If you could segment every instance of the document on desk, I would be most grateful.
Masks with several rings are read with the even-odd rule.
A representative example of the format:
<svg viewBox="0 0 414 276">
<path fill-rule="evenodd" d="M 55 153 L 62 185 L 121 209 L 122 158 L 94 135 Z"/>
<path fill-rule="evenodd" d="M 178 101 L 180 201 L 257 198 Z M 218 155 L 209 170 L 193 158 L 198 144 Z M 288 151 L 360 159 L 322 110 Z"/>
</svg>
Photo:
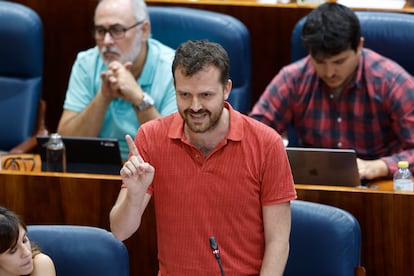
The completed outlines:
<svg viewBox="0 0 414 276">
<path fill-rule="evenodd" d="M 406 2 L 405 0 L 338 0 L 337 3 L 353 8 L 369 8 L 388 9 L 402 9 L 404 6 Z"/>
</svg>

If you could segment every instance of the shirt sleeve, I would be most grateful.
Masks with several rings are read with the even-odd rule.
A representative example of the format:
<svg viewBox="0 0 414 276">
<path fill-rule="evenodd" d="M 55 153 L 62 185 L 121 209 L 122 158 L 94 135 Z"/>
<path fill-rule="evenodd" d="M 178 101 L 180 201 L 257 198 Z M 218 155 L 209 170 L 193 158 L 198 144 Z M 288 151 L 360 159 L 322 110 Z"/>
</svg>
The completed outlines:
<svg viewBox="0 0 414 276">
<path fill-rule="evenodd" d="M 397 170 L 397 163 L 401 160 L 405 160 L 409 162 L 411 171 L 414 172 L 414 105 L 412 104 L 414 101 L 414 80 L 407 72 L 400 72 L 395 79 L 395 82 L 390 87 L 390 114 L 393 124 L 393 128 L 399 139 L 397 142 L 398 146 L 402 148 L 402 150 L 390 156 L 386 156 L 381 159 L 386 163 L 391 177 Z"/>
<path fill-rule="evenodd" d="M 64 109 L 65 109 L 77 112 L 81 112 L 92 100 L 95 96 L 97 92 L 94 84 L 94 80 L 96 69 L 91 65 L 95 63 L 90 61 L 92 52 L 91 51 L 96 49 L 92 49 L 85 52 L 79 53 L 73 65 L 71 73 L 68 84 L 68 87 L 64 104 Z"/>
<path fill-rule="evenodd" d="M 297 197 L 292 174 L 286 151 L 281 138 L 279 135 L 273 135 L 274 139 L 268 143 L 266 148 L 267 156 L 263 167 L 262 190 L 261 201 L 262 199 L 262 205 L 270 205 L 289 201 L 297 198 Z"/>
<path fill-rule="evenodd" d="M 283 68 L 271 81 L 266 88 L 257 102 L 253 107 L 249 115 L 251 117 L 271 127 L 280 133 L 282 133 L 286 131 L 292 119 L 292 115 L 289 104 L 290 97 L 295 94 L 293 83 L 294 76 L 290 73 L 290 67 L 297 65 L 293 64 L 288 67 Z"/>
</svg>

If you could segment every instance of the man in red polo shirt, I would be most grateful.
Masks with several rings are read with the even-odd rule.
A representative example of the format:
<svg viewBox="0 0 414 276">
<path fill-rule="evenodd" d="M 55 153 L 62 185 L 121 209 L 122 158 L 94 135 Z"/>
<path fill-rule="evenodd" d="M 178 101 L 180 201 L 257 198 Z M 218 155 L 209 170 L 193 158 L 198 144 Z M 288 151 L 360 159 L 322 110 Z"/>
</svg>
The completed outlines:
<svg viewBox="0 0 414 276">
<path fill-rule="evenodd" d="M 206 41 L 190 41 L 183 44 L 177 49 L 173 65 L 173 73 L 179 112 L 144 124 L 139 130 L 134 143 L 131 137 L 127 136 L 131 156 L 121 170 L 123 184 L 117 201 L 110 214 L 112 233 L 122 241 L 131 236 L 139 227 L 142 215 L 151 197 L 154 198 L 156 217 L 159 265 L 160 269 L 159 275 L 200 276 L 220 275 L 220 264 L 226 275 L 282 275 L 288 258 L 291 219 L 290 214 L 290 200 L 296 198 L 290 167 L 281 137 L 271 128 L 236 111 L 225 101 L 229 96 L 232 84 L 229 78 L 229 60 L 226 52 L 220 45 Z M 219 265 L 211 252 L 209 240 L 213 235 L 220 246 L 221 261 Z"/>
</svg>

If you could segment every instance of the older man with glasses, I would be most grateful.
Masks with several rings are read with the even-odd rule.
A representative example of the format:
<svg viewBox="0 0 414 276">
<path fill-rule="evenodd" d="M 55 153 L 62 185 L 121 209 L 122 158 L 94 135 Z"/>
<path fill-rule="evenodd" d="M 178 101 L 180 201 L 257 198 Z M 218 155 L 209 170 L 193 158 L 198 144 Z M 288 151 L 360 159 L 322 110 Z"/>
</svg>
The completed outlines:
<svg viewBox="0 0 414 276">
<path fill-rule="evenodd" d="M 119 139 L 122 157 L 126 160 L 128 153 L 128 149 L 124 136 L 128 134 L 135 134 L 140 125 L 148 121 L 173 112 L 177 110 L 171 70 L 171 66 L 175 51 L 150 37 L 150 23 L 146 5 L 143 0 L 101 0 L 95 9 L 93 35 L 97 44 L 95 47 L 79 53 L 73 66 L 64 103 L 64 109 L 58 127 L 58 132 L 62 135 L 69 136 L 110 137 Z"/>
</svg>

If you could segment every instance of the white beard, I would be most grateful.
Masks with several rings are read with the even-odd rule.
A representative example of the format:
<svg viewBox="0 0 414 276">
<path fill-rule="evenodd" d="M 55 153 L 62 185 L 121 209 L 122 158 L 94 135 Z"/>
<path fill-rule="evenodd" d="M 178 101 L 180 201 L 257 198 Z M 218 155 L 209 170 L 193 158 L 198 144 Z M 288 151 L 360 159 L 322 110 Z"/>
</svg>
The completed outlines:
<svg viewBox="0 0 414 276">
<path fill-rule="evenodd" d="M 105 58 L 104 53 L 109 52 L 117 54 L 119 58 L 115 59 L 121 63 L 122 64 L 126 64 L 124 63 L 129 62 L 134 63 L 135 59 L 136 60 L 140 53 L 142 48 L 141 39 L 141 31 L 139 30 L 131 46 L 122 54 L 122 53 L 117 47 L 111 46 L 103 46 L 100 52 L 102 58 L 107 66 L 108 66 L 110 62 L 115 61 Z"/>
</svg>

